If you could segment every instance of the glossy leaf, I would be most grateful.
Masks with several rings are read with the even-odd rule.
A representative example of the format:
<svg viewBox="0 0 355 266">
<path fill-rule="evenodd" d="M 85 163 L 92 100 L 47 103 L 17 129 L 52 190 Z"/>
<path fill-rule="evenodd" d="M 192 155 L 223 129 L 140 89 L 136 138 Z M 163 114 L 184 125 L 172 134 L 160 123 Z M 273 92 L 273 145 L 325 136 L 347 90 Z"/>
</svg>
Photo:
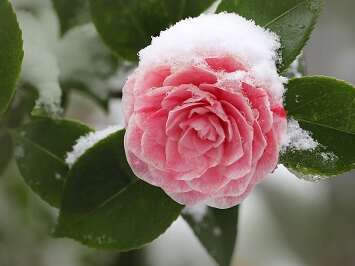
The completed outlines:
<svg viewBox="0 0 355 266">
<path fill-rule="evenodd" d="M 0 3 L 0 116 L 6 111 L 15 92 L 15 87 L 19 74 L 23 57 L 22 38 L 22 34 L 17 21 L 16 16 L 8 0 L 1 0 Z"/>
<path fill-rule="evenodd" d="M 90 0 L 92 18 L 100 34 L 105 42 L 114 52 L 128 60 L 132 61 L 136 61 L 138 51 L 147 46 L 151 41 L 151 36 L 156 36 L 170 25 L 186 17 L 198 15 L 208 8 L 215 0 L 152 0 L 148 1 L 134 0 L 127 1 L 121 0 Z"/>
<path fill-rule="evenodd" d="M 322 4 L 322 0 L 237 0 L 222 0 L 222 1 L 218 8 L 218 11 L 222 11 L 235 12 L 242 16 L 255 21 L 259 25 L 269 29 L 277 34 L 280 38 L 282 47 L 281 48 L 281 54 L 282 60 L 279 66 L 279 72 L 284 71 L 296 58 L 300 53 L 308 40 L 313 29 L 320 12 Z"/>
<path fill-rule="evenodd" d="M 239 206 L 228 209 L 218 209 L 206 207 L 206 211 L 201 218 L 195 214 L 188 211 L 183 211 L 183 217 L 188 223 L 199 240 L 211 257 L 221 266 L 230 266 L 231 264 L 233 253 L 235 247 L 237 235 L 238 215 Z"/>
<path fill-rule="evenodd" d="M 36 89 L 31 85 L 26 83 L 27 84 L 22 84 L 17 88 L 15 97 L 9 109 L 3 117 L 2 122 L 4 127 L 11 128 L 15 128 L 19 127 L 23 124 L 30 119 L 30 115 L 35 105 L 35 103 L 38 97 L 38 93 Z"/>
<path fill-rule="evenodd" d="M 288 112 L 288 116 L 293 118 L 298 121 L 301 127 L 312 135 L 313 139 L 319 143 L 318 147 L 313 151 L 300 151 L 288 150 L 281 158 L 282 163 L 289 168 L 299 173 L 305 177 L 312 179 L 312 176 L 334 176 L 349 171 L 355 167 L 355 88 L 351 85 L 339 80 L 327 77 L 314 76 L 290 80 L 286 96 L 286 108 Z"/>
<path fill-rule="evenodd" d="M 12 157 L 13 151 L 13 145 L 11 137 L 7 132 L 3 131 L 0 128 L 0 148 L 1 146 L 0 153 L 0 175 L 5 171 Z"/>
<path fill-rule="evenodd" d="M 60 21 L 61 31 L 62 35 L 63 34 L 73 27 L 84 23 L 90 21 L 90 16 L 88 4 L 87 0 L 52 0 L 53 6 L 57 13 Z"/>
<path fill-rule="evenodd" d="M 79 137 L 84 135 L 91 131 L 91 129 L 83 125 L 76 122 L 65 120 L 59 120 L 42 117 L 36 118 L 22 128 L 20 132 L 14 134 L 17 145 L 15 149 L 15 155 L 20 172 L 28 185 L 46 201 L 52 205 L 58 207 L 60 203 L 68 167 L 65 162 L 65 157 L 67 152 L 71 151 L 73 146 Z"/>
<path fill-rule="evenodd" d="M 124 130 L 115 133 L 96 144 L 77 160 L 68 174 L 56 235 L 60 237 L 70 237 L 91 247 L 115 249 L 121 251 L 125 251 L 138 248 L 152 241 L 167 229 L 180 213 L 182 206 L 174 202 L 160 189 L 137 179 L 132 172 L 126 160 L 123 144 Z"/>
</svg>

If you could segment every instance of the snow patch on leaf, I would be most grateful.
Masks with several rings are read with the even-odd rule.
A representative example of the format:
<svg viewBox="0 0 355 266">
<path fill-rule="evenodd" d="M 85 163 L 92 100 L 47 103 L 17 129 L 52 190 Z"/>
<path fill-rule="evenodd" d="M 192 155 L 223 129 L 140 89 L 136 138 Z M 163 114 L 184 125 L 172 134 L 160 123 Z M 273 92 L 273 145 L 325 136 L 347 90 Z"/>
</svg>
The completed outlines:
<svg viewBox="0 0 355 266">
<path fill-rule="evenodd" d="M 312 138 L 309 132 L 306 131 L 301 128 L 299 124 L 295 119 L 292 118 L 288 120 L 287 134 L 284 137 L 281 144 L 282 148 L 281 149 L 282 153 L 288 149 L 295 150 L 313 150 L 318 147 L 319 143 Z"/>
<path fill-rule="evenodd" d="M 73 149 L 71 152 L 67 153 L 65 161 L 69 167 L 72 167 L 75 163 L 86 151 L 105 138 L 123 128 L 121 127 L 123 126 L 110 126 L 108 128 L 94 132 L 92 132 L 86 135 L 79 138 L 76 143 L 73 147 Z"/>
<path fill-rule="evenodd" d="M 202 222 L 208 211 L 208 206 L 199 204 L 194 206 L 184 208 L 182 212 L 185 214 L 190 215 L 196 223 L 198 223 Z"/>
</svg>

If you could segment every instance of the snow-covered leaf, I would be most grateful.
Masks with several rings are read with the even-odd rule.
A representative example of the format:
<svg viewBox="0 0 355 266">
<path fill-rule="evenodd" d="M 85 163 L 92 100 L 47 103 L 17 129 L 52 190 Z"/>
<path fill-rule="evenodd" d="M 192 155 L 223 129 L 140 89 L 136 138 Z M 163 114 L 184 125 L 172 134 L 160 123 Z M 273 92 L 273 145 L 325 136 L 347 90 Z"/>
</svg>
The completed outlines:
<svg viewBox="0 0 355 266">
<path fill-rule="evenodd" d="M 237 235 L 238 215 L 239 206 L 228 209 L 217 209 L 205 206 L 199 206 L 191 208 L 186 208 L 181 214 L 188 223 L 195 234 L 211 257 L 215 259 L 219 266 L 230 266 L 231 264 L 233 253 L 235 247 Z"/>
<path fill-rule="evenodd" d="M 215 0 L 152 0 L 148 1 L 134 0 L 127 1 L 119 0 L 90 0 L 92 18 L 101 36 L 110 48 L 119 55 L 130 61 L 136 61 L 138 51 L 147 46 L 151 40 L 151 36 L 155 36 L 172 24 L 184 18 L 197 16 L 209 7 Z"/>
<path fill-rule="evenodd" d="M 52 0 L 53 5 L 58 15 L 60 21 L 61 33 L 63 34 L 73 27 L 90 21 L 90 15 L 89 8 L 87 0 Z"/>
<path fill-rule="evenodd" d="M 65 157 L 80 136 L 84 135 L 91 131 L 88 127 L 73 121 L 54 119 L 43 117 L 39 117 L 34 119 L 18 131 L 20 132 L 13 134 L 16 140 L 15 155 L 20 172 L 26 182 L 35 192 L 39 194 L 42 199 L 54 206 L 59 206 L 67 172 L 69 168 L 65 162 Z"/>
<path fill-rule="evenodd" d="M 294 79 L 289 81 L 285 104 L 289 116 L 298 121 L 301 128 L 309 132 L 313 139 L 318 142 L 318 146 L 312 150 L 299 150 L 289 149 L 282 155 L 281 162 L 290 169 L 298 173 L 305 179 L 316 180 L 324 177 L 337 175 L 349 171 L 355 167 L 355 88 L 351 85 L 339 80 L 327 77 L 316 76 Z"/>
<path fill-rule="evenodd" d="M 69 172 L 64 192 L 58 227 L 55 234 L 59 237 L 70 237 L 89 246 L 100 248 L 113 248 L 119 251 L 124 251 L 138 248 L 152 241 L 165 231 L 180 213 L 182 206 L 173 201 L 160 189 L 137 179 L 131 170 L 126 160 L 123 143 L 124 129 L 110 135 L 87 150 L 75 163 Z"/>
<path fill-rule="evenodd" d="M 8 0 L 2 0 L 0 3 L 0 115 L 2 115 L 7 109 L 15 91 L 15 86 L 20 70 L 23 57 L 22 40 L 21 32 L 14 12 Z"/>
<path fill-rule="evenodd" d="M 279 35 L 282 44 L 281 53 L 281 62 L 279 66 L 279 72 L 284 71 L 296 58 L 300 53 L 308 40 L 313 29 L 320 12 L 322 4 L 322 0 L 237 0 L 222 0 L 222 1 L 218 8 L 218 11 L 222 11 L 235 12 L 247 18 L 252 19 L 259 25 L 267 28 Z"/>
</svg>

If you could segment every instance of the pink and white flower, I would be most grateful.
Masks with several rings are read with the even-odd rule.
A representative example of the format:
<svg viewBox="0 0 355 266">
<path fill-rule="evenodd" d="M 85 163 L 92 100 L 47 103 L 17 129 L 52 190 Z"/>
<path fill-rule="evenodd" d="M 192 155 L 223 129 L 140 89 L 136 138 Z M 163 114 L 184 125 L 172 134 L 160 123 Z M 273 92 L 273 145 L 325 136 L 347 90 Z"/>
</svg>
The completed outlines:
<svg viewBox="0 0 355 266">
<path fill-rule="evenodd" d="M 282 78 L 278 76 L 275 65 L 276 55 L 279 44 L 275 35 L 236 15 L 227 14 L 204 15 L 197 18 L 185 20 L 172 27 L 153 40 L 152 45 L 141 51 L 139 67 L 126 83 L 123 93 L 123 106 L 126 125 L 125 148 L 128 161 L 135 174 L 141 179 L 155 186 L 161 187 L 175 201 L 188 206 L 200 203 L 219 208 L 228 208 L 239 204 L 266 175 L 274 170 L 278 162 L 281 140 L 284 136 L 287 125 L 286 114 L 282 104 L 283 87 Z M 252 41 L 261 42 L 256 44 Z"/>
</svg>

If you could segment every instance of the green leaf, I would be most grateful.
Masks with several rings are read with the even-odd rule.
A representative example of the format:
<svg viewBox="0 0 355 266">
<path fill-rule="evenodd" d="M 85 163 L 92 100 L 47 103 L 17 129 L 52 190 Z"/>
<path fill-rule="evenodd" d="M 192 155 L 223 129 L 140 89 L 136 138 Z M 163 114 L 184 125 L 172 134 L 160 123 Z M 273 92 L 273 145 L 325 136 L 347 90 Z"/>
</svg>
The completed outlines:
<svg viewBox="0 0 355 266">
<path fill-rule="evenodd" d="M 242 16 L 255 21 L 259 25 L 269 29 L 277 34 L 280 38 L 282 47 L 281 52 L 282 60 L 279 66 L 279 72 L 284 71 L 296 58 L 300 53 L 308 40 L 319 16 L 322 4 L 322 0 L 237 0 L 222 0 L 222 1 L 218 8 L 218 11 L 222 11 L 235 12 Z"/>
<path fill-rule="evenodd" d="M 215 0 L 151 0 L 147 1 L 135 0 L 126 1 L 122 0 L 90 0 L 92 18 L 100 34 L 105 42 L 114 52 L 128 60 L 133 61 L 137 61 L 137 52 L 151 43 L 151 36 L 156 36 L 170 25 L 184 18 L 197 16 L 212 4 Z"/>
<path fill-rule="evenodd" d="M 36 89 L 31 85 L 26 83 L 27 84 L 22 84 L 17 88 L 15 97 L 9 109 L 5 114 L 2 120 L 3 126 L 7 128 L 18 128 L 23 124 L 30 119 L 30 115 L 35 105 L 35 103 L 38 97 L 38 93 Z"/>
<path fill-rule="evenodd" d="M 123 143 L 124 131 L 122 130 L 113 134 L 96 144 L 77 160 L 68 174 L 56 235 L 60 237 L 70 237 L 91 247 L 115 249 L 121 251 L 125 251 L 139 248 L 155 239 L 168 228 L 180 213 L 182 206 L 173 201 L 160 189 L 137 179 L 132 172 L 126 160 Z"/>
<path fill-rule="evenodd" d="M 18 78 L 22 62 L 23 57 L 22 38 L 22 34 L 17 21 L 16 16 L 10 4 L 7 0 L 1 0 L 0 3 L 0 116 L 6 111 L 13 96 L 14 95 L 16 82 Z"/>
<path fill-rule="evenodd" d="M 0 148 L 1 146 L 0 153 L 0 175 L 5 171 L 12 157 L 13 151 L 13 145 L 12 140 L 10 135 L 4 131 L 0 131 Z"/>
<path fill-rule="evenodd" d="M 315 76 L 289 80 L 286 96 L 286 108 L 288 112 L 288 116 L 293 118 L 299 122 L 301 128 L 311 133 L 312 136 L 319 144 L 315 150 L 297 151 L 291 149 L 282 155 L 281 161 L 287 167 L 305 176 L 305 178 L 313 176 L 334 176 L 349 171 L 355 167 L 355 88 L 345 82 L 327 77 Z"/>
<path fill-rule="evenodd" d="M 53 5 L 58 15 L 60 22 L 62 36 L 66 32 L 73 27 L 90 21 L 90 17 L 89 8 L 87 0 L 52 0 Z"/>
<path fill-rule="evenodd" d="M 217 209 L 209 207 L 206 207 L 206 211 L 201 218 L 195 214 L 188 211 L 183 211 L 182 214 L 184 218 L 189 224 L 193 231 L 212 258 L 221 266 L 230 266 L 231 264 L 232 258 L 237 236 L 238 214 L 239 206 L 228 209 Z"/>
<path fill-rule="evenodd" d="M 34 118 L 34 119 L 22 128 L 20 132 L 14 134 L 17 145 L 15 149 L 15 155 L 20 172 L 26 182 L 35 192 L 39 194 L 41 198 L 57 208 L 60 204 L 66 176 L 69 169 L 65 162 L 66 153 L 70 151 L 78 138 L 88 133 L 91 129 L 83 125 L 73 121 L 54 119 L 43 117 Z"/>
</svg>

